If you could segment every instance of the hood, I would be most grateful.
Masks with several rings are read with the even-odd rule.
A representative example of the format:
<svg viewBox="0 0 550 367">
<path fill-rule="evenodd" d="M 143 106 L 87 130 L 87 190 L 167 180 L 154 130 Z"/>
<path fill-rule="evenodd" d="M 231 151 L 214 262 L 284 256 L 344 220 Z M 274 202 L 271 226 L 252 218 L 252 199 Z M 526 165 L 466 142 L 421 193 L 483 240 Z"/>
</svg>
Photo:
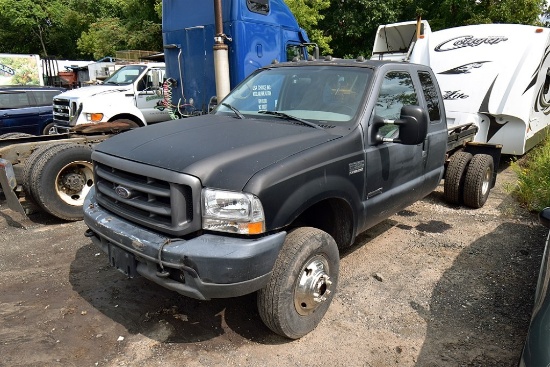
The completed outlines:
<svg viewBox="0 0 550 367">
<path fill-rule="evenodd" d="M 84 87 L 70 90 L 59 95 L 55 98 L 84 98 L 88 97 L 102 94 L 115 93 L 125 92 L 130 90 L 131 85 L 118 86 L 110 84 L 108 85 L 101 85 Z"/>
<path fill-rule="evenodd" d="M 297 125 L 285 120 L 271 120 L 239 119 L 223 116 L 207 115 L 199 117 L 170 121 L 136 129 L 113 137 L 96 146 L 95 150 L 114 156 L 141 163 L 191 175 L 199 178 L 204 186 L 240 191 L 254 174 L 263 169 L 292 155 L 339 137 L 322 130 L 306 126 Z"/>
</svg>

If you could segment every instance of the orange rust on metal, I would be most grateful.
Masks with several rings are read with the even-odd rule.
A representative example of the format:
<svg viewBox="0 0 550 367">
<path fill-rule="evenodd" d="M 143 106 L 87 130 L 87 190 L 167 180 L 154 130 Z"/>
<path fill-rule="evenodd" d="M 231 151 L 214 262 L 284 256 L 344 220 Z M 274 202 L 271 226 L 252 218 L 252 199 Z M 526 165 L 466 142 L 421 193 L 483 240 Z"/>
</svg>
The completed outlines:
<svg viewBox="0 0 550 367">
<path fill-rule="evenodd" d="M 104 123 L 83 124 L 75 126 L 71 130 L 78 133 L 99 133 L 103 132 L 108 133 L 115 132 L 119 132 L 131 129 L 131 126 L 126 123 L 122 122 L 102 122 Z"/>
</svg>

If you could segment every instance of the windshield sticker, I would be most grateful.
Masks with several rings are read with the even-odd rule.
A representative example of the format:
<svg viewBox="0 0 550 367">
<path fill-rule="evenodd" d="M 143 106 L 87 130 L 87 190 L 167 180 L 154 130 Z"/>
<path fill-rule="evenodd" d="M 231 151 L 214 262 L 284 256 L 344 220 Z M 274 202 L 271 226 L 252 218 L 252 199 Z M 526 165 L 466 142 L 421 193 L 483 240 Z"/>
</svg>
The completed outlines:
<svg viewBox="0 0 550 367">
<path fill-rule="evenodd" d="M 254 85 L 252 89 L 253 91 L 253 95 L 254 97 L 258 97 L 271 96 L 271 85 L 267 84 L 263 84 L 265 85 Z"/>
<path fill-rule="evenodd" d="M 491 36 L 478 38 L 474 38 L 474 37 L 470 35 L 468 36 L 460 36 L 446 41 L 436 46 L 434 50 L 437 52 L 441 52 L 450 51 L 466 47 L 474 47 L 482 45 L 495 45 L 508 40 L 508 38 L 501 36 Z"/>
</svg>

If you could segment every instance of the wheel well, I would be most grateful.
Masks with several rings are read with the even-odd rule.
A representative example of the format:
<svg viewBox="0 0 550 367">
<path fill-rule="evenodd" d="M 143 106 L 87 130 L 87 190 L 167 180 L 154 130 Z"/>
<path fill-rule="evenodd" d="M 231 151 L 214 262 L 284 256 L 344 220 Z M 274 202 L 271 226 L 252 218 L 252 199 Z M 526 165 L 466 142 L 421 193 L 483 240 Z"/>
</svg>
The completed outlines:
<svg viewBox="0 0 550 367">
<path fill-rule="evenodd" d="M 350 246 L 353 243 L 354 237 L 353 225 L 354 221 L 352 210 L 347 202 L 340 199 L 328 199 L 317 203 L 305 210 L 291 225 L 291 227 L 301 227 L 306 226 L 318 228 L 326 232 L 332 236 L 340 249 Z"/>
<path fill-rule="evenodd" d="M 133 121 L 141 127 L 145 126 L 144 125 L 144 123 L 137 117 L 131 114 L 119 114 L 114 116 L 108 121 L 111 122 L 117 120 L 124 119 L 128 119 Z"/>
</svg>

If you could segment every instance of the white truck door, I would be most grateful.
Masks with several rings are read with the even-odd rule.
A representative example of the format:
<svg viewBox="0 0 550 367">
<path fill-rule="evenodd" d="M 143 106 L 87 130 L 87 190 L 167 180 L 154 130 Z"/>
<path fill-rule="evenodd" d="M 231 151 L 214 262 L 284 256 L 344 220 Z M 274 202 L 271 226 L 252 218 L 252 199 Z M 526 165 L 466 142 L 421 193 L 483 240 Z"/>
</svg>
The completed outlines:
<svg viewBox="0 0 550 367">
<path fill-rule="evenodd" d="M 164 68 L 154 68 L 148 70 L 136 83 L 136 90 L 135 95 L 136 107 L 142 112 L 145 119 L 148 124 L 158 122 L 170 120 L 170 117 L 167 109 L 163 108 L 162 103 L 163 98 L 162 87 L 162 81 L 164 80 L 165 70 Z"/>
</svg>

